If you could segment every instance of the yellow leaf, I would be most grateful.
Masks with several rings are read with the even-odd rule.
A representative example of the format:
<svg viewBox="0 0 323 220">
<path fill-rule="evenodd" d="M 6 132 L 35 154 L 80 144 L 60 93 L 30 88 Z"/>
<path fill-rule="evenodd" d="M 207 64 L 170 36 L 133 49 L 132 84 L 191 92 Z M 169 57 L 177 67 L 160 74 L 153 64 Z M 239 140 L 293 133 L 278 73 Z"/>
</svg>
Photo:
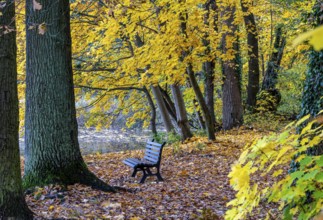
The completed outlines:
<svg viewBox="0 0 323 220">
<path fill-rule="evenodd" d="M 276 177 L 280 175 L 281 173 L 282 175 L 283 170 L 281 169 L 276 171 L 273 173 L 274 178 L 275 177 Z"/>
<path fill-rule="evenodd" d="M 39 25 L 38 28 L 38 32 L 39 34 L 44 35 L 46 31 L 46 25 L 47 24 L 43 23 Z"/>
<path fill-rule="evenodd" d="M 55 207 L 52 205 L 50 207 L 49 205 L 48 211 L 50 211 L 50 212 L 54 210 Z"/>
<path fill-rule="evenodd" d="M 307 33 L 302 34 L 295 39 L 293 43 L 294 45 L 295 46 L 296 46 L 303 42 L 307 40 L 309 40 L 309 43 L 313 46 L 315 50 L 319 51 L 319 50 L 323 49 L 323 26 L 320 26 L 311 31 L 305 32 Z"/>
</svg>

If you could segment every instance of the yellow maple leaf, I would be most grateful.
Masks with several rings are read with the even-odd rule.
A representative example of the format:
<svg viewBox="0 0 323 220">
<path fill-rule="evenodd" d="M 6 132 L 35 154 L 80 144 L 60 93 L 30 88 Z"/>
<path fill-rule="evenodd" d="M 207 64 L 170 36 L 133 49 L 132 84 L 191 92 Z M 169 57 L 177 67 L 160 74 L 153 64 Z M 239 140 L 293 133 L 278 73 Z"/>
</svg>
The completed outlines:
<svg viewBox="0 0 323 220">
<path fill-rule="evenodd" d="M 322 26 L 315 28 L 315 29 L 302 34 L 295 39 L 293 43 L 294 46 L 296 46 L 301 43 L 307 40 L 309 40 L 309 44 L 313 46 L 316 51 L 323 49 L 323 26 Z"/>
</svg>

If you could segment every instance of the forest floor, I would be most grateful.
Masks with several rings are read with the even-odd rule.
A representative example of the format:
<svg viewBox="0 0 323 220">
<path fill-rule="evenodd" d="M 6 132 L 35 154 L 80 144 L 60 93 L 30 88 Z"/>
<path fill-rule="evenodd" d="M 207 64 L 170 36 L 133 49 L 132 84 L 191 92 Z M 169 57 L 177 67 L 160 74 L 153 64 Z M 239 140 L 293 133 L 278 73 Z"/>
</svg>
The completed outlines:
<svg viewBox="0 0 323 220">
<path fill-rule="evenodd" d="M 232 165 L 238 158 L 245 144 L 268 133 L 267 132 L 244 128 L 224 132 L 220 132 L 217 136 L 216 141 L 209 141 L 205 138 L 192 138 L 189 142 L 174 146 L 167 146 L 164 150 L 162 158 L 161 174 L 166 181 L 157 183 L 155 177 L 149 177 L 144 184 L 139 184 L 140 175 L 134 178 L 131 177 L 132 169 L 122 163 L 123 159 L 130 157 L 139 157 L 143 154 L 142 150 L 125 151 L 113 153 L 86 155 L 85 160 L 91 170 L 102 179 L 112 185 L 124 187 L 132 190 L 132 192 L 126 192 L 108 193 L 96 190 L 80 185 L 68 186 L 68 190 L 63 190 L 58 186 L 50 186 L 39 188 L 34 192 L 26 197 L 28 205 L 39 218 L 86 219 L 130 219 L 134 220 L 143 219 L 197 219 L 202 216 L 206 219 L 222 219 L 227 209 L 226 203 L 233 199 L 235 194 L 229 184 L 228 174 Z M 277 208 L 273 205 L 264 204 L 248 219 L 264 219 L 267 213 L 277 214 Z M 265 178 L 258 181 L 270 181 Z"/>
</svg>

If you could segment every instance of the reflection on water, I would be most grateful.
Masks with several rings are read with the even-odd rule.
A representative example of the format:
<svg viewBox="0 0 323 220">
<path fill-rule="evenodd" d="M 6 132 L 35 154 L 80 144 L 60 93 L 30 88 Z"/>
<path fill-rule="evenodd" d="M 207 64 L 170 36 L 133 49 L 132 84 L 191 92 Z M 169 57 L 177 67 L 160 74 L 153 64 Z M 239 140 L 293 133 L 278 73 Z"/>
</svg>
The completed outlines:
<svg viewBox="0 0 323 220">
<path fill-rule="evenodd" d="M 129 131 L 107 130 L 97 131 L 91 128 L 88 129 L 84 128 L 79 129 L 79 134 L 78 138 L 82 154 L 85 155 L 85 154 L 98 153 L 96 152 L 103 153 L 119 151 L 135 149 L 139 149 L 144 147 L 146 141 L 150 139 L 150 132 L 146 130 L 142 131 Z M 24 141 L 22 137 L 20 140 L 20 151 L 23 156 L 24 150 Z"/>
</svg>

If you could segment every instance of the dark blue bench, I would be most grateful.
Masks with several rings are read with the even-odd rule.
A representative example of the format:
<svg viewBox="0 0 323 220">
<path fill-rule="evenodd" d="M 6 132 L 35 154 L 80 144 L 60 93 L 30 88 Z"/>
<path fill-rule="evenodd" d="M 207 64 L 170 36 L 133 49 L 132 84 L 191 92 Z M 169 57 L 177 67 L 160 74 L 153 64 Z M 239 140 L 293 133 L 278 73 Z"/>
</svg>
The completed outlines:
<svg viewBox="0 0 323 220">
<path fill-rule="evenodd" d="M 142 171 L 143 172 L 143 176 L 140 182 L 140 183 L 144 183 L 147 177 L 150 176 L 157 176 L 158 180 L 159 181 L 163 181 L 163 179 L 160 173 L 160 168 L 162 152 L 165 142 L 162 144 L 156 142 L 150 141 L 146 144 L 145 154 L 143 158 L 142 159 L 132 158 L 128 158 L 123 161 L 123 163 L 133 168 L 134 170 L 131 177 L 135 177 L 138 171 Z M 150 169 L 155 167 L 156 169 L 156 173 L 153 173 Z"/>
</svg>

